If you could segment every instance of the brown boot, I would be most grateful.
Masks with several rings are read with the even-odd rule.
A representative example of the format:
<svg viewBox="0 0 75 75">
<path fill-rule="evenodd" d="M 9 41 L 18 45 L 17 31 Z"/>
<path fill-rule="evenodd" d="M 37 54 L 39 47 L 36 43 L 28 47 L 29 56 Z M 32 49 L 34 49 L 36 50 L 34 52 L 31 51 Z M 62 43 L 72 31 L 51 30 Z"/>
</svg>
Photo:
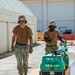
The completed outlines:
<svg viewBox="0 0 75 75">
<path fill-rule="evenodd" d="M 24 74 L 19 74 L 22 75 Z"/>
<path fill-rule="evenodd" d="M 24 75 L 27 75 L 27 73 L 24 73 Z"/>
</svg>

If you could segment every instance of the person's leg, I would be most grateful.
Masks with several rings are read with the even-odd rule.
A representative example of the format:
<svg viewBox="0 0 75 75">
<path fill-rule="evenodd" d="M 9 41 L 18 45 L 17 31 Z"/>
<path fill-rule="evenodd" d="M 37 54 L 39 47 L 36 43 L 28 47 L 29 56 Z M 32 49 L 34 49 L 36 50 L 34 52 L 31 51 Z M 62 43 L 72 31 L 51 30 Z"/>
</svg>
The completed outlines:
<svg viewBox="0 0 75 75">
<path fill-rule="evenodd" d="M 22 51 L 20 46 L 18 44 L 15 48 L 15 54 L 17 61 L 17 65 L 18 73 L 21 75 L 23 75 L 23 71 L 22 60 Z"/>
<path fill-rule="evenodd" d="M 57 46 L 53 46 L 55 47 L 52 47 L 53 52 L 54 51 L 59 49 L 59 47 Z"/>
<path fill-rule="evenodd" d="M 23 65 L 24 71 L 24 75 L 27 75 L 28 71 L 28 57 L 25 56 L 24 60 L 23 58 Z"/>
<path fill-rule="evenodd" d="M 28 71 L 28 60 L 29 54 L 28 50 L 28 46 L 29 45 L 23 47 L 23 63 L 24 75 L 27 75 Z"/>
<path fill-rule="evenodd" d="M 45 49 L 45 54 L 48 54 L 52 52 L 52 48 L 48 46 L 46 46 Z"/>
</svg>

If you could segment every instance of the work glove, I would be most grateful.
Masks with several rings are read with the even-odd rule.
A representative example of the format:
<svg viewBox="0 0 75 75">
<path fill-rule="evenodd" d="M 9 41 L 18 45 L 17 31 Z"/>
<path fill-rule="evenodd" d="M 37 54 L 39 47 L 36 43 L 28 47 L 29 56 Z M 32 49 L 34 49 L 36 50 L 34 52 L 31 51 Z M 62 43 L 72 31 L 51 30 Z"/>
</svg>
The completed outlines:
<svg viewBox="0 0 75 75">
<path fill-rule="evenodd" d="M 11 48 L 12 51 L 16 50 L 15 49 L 14 45 L 12 45 Z"/>
<path fill-rule="evenodd" d="M 67 41 L 66 40 L 62 40 L 60 44 L 62 47 L 65 42 L 67 43 Z"/>
<path fill-rule="evenodd" d="M 29 52 L 30 54 L 33 53 L 32 45 L 31 47 L 30 45 Z"/>
<path fill-rule="evenodd" d="M 62 43 L 67 43 L 67 40 L 63 40 Z"/>
<path fill-rule="evenodd" d="M 67 40 L 63 41 L 67 43 Z"/>
</svg>

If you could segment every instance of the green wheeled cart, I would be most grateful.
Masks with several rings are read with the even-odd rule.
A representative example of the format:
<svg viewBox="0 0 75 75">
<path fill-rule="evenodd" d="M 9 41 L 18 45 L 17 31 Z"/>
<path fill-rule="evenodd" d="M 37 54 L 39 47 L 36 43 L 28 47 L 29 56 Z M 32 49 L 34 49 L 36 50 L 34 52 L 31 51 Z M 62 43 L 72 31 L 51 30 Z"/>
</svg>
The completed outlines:
<svg viewBox="0 0 75 75">
<path fill-rule="evenodd" d="M 40 70 L 39 75 L 65 75 L 65 72 L 66 70 L 69 66 L 69 57 L 67 53 L 68 49 L 66 45 L 66 41 L 65 40 L 64 45 L 61 49 L 59 49 L 52 53 L 45 55 L 42 57 L 42 61 L 40 65 Z"/>
</svg>

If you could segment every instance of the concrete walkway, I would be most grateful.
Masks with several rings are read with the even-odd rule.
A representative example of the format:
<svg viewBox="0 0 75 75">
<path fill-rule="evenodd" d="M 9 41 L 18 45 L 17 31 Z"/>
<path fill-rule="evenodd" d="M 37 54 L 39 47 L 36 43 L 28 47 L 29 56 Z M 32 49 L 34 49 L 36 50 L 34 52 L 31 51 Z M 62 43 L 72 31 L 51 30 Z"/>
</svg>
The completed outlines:
<svg viewBox="0 0 75 75">
<path fill-rule="evenodd" d="M 44 53 L 45 43 L 44 42 L 42 44 L 33 48 L 34 50 L 33 54 L 30 54 L 30 56 L 29 56 L 29 68 L 28 68 L 29 70 L 28 70 L 28 75 L 39 75 L 39 67 L 41 62 L 41 59 L 45 52 Z M 15 58 L 15 55 L 12 54 L 11 56 L 2 59 L 0 59 L 0 75 L 18 75 L 18 71 L 17 72 L 16 65 L 17 63 L 16 63 L 16 58 Z M 75 47 L 74 46 L 69 46 L 69 50 L 68 52 L 70 57 L 70 64 L 72 64 L 70 69 L 71 69 L 70 75 L 74 75 L 74 72 L 75 72 L 75 63 L 74 63 L 74 60 L 75 60 Z M 39 42 L 40 43 L 40 42 Z M 72 63 L 73 63 L 73 64 Z"/>
</svg>

